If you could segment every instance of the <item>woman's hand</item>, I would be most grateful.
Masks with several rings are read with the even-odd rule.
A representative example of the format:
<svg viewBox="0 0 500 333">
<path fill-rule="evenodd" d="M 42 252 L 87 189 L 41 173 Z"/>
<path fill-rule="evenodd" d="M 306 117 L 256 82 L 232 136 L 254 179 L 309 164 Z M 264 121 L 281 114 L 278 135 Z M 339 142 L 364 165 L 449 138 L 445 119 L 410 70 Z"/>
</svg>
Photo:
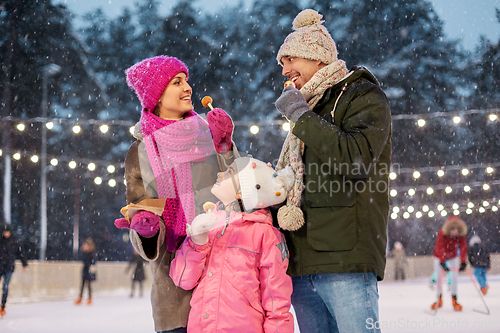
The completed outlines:
<svg viewBox="0 0 500 333">
<path fill-rule="evenodd" d="M 224 110 L 219 108 L 215 108 L 207 114 L 207 120 L 212 136 L 214 144 L 215 149 L 218 153 L 222 153 L 226 152 L 230 150 L 232 145 L 232 138 L 234 127 L 233 122 L 231 118 Z"/>
<path fill-rule="evenodd" d="M 134 215 L 130 223 L 124 218 L 119 219 L 115 220 L 115 226 L 122 229 L 125 228 L 134 230 L 139 233 L 140 236 L 148 238 L 154 236 L 158 231 L 160 227 L 160 217 L 157 215 L 148 211 L 142 210 Z"/>
</svg>

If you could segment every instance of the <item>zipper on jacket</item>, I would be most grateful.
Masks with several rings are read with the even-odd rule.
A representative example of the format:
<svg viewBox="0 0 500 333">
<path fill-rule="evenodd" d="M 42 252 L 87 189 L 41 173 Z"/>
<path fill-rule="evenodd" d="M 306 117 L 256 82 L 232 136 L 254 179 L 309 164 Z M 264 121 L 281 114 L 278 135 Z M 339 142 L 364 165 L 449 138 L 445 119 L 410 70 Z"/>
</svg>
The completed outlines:
<svg viewBox="0 0 500 333">
<path fill-rule="evenodd" d="M 334 113 L 338 102 L 343 93 L 347 90 L 347 88 L 348 82 L 346 82 L 342 88 L 340 93 L 336 100 L 332 112 L 331 110 L 332 122 L 333 122 L 334 117 Z"/>
<path fill-rule="evenodd" d="M 227 227 L 230 216 L 230 212 L 227 212 L 226 210 L 226 219 L 225 224 L 221 233 L 220 235 L 219 233 L 219 237 L 223 236 L 226 228 Z"/>
</svg>

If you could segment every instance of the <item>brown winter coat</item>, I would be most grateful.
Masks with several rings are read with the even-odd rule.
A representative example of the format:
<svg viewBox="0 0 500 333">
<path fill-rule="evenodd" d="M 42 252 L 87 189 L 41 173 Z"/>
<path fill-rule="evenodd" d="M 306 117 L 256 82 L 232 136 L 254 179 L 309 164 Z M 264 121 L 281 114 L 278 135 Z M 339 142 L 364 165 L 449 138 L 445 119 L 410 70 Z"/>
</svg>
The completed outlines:
<svg viewBox="0 0 500 333">
<path fill-rule="evenodd" d="M 186 327 L 190 308 L 190 303 L 192 291 L 187 291 L 175 286 L 169 275 L 170 265 L 176 254 L 167 252 L 165 242 L 165 225 L 160 222 L 160 230 L 156 235 L 150 238 L 141 237 L 135 230 L 130 230 L 130 238 L 134 247 L 141 256 L 151 264 L 152 280 L 151 300 L 155 331 L 166 331 L 181 327 Z M 130 146 L 125 162 L 125 175 L 127 187 L 127 204 L 136 204 L 145 199 L 158 199 L 155 179 L 145 151 L 141 133 L 135 134 L 138 140 Z M 217 198 L 211 194 L 210 190 L 216 180 L 220 168 L 226 169 L 228 165 L 232 163 L 233 158 L 225 160 L 221 155 L 221 165 L 219 162 L 215 153 L 202 162 L 191 162 L 191 170 L 196 209 L 196 214 L 203 213 L 203 204 L 207 201 L 217 202 Z M 239 157 L 238 153 L 234 148 L 233 157 Z"/>
</svg>

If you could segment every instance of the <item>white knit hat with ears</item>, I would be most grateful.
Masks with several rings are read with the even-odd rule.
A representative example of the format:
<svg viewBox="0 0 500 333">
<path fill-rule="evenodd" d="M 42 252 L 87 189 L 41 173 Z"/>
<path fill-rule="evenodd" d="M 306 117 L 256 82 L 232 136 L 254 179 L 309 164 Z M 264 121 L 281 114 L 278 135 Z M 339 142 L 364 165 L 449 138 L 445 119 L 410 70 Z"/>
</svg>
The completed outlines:
<svg viewBox="0 0 500 333">
<path fill-rule="evenodd" d="M 322 15 L 311 9 L 306 9 L 299 13 L 293 21 L 293 28 L 295 31 L 289 34 L 280 48 L 277 55 L 277 61 L 282 65 L 281 58 L 285 56 L 303 58 L 313 60 L 319 60 L 328 65 L 337 60 L 337 51 L 335 43 L 325 26 L 323 26 Z"/>
<path fill-rule="evenodd" d="M 249 157 L 241 157 L 234 160 L 237 169 L 241 192 L 241 197 L 245 211 L 250 211 L 255 209 L 259 209 L 275 205 L 281 203 L 286 200 L 288 192 L 293 184 L 293 172 L 289 169 L 283 169 L 278 172 L 262 161 Z"/>
</svg>

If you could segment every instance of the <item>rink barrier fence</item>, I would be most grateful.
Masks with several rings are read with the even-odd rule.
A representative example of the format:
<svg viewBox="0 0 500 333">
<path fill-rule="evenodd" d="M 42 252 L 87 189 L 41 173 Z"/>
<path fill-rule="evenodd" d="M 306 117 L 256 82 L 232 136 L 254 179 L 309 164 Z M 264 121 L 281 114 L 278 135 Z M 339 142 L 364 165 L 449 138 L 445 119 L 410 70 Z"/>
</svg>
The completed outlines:
<svg viewBox="0 0 500 333">
<path fill-rule="evenodd" d="M 8 303 L 16 303 L 76 299 L 79 295 L 82 281 L 81 276 L 83 264 L 78 261 L 28 261 L 28 268 L 24 270 L 20 261 L 16 261 L 16 266 L 10 282 Z M 128 266 L 128 262 L 97 262 L 97 280 L 92 282 L 92 297 L 120 295 L 129 295 L 131 290 L 133 267 L 128 272 L 124 272 Z M 143 283 L 145 297 L 149 296 L 151 285 L 151 273 L 149 264 L 145 264 L 145 271 L 146 279 Z M 135 289 L 135 297 L 139 294 L 137 283 Z M 87 286 L 84 291 L 84 299 L 87 299 Z"/>
<path fill-rule="evenodd" d="M 11 280 L 8 303 L 16 303 L 76 299 L 80 293 L 82 263 L 74 261 L 29 261 L 27 270 L 23 270 L 21 263 L 16 260 L 16 268 Z M 120 295 L 130 295 L 132 279 L 132 269 L 125 273 L 128 262 L 97 262 L 97 280 L 92 283 L 92 289 L 93 297 Z M 433 272 L 433 261 L 432 256 L 417 256 L 415 257 L 407 257 L 407 262 L 405 266 L 405 274 L 407 280 L 415 279 L 430 278 Z M 394 258 L 387 258 L 384 281 L 394 281 Z M 493 253 L 491 257 L 491 269 L 488 274 L 500 274 L 500 253 Z M 144 296 L 149 295 L 151 288 L 151 272 L 148 265 L 145 266 L 146 279 L 144 283 Z M 87 295 L 87 290 L 84 290 L 84 299 Z M 138 286 L 136 286 L 136 296 L 138 292 Z M 469 269 L 473 270 L 469 263 Z"/>
</svg>

